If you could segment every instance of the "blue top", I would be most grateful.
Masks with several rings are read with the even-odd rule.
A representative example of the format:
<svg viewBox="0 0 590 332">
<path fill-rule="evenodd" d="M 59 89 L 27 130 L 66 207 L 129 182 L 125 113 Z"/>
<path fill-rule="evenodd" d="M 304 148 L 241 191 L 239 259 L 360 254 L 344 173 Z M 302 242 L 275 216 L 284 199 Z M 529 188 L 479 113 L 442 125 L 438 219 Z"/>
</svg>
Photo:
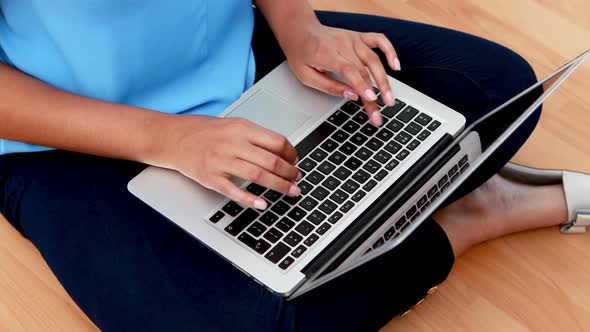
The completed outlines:
<svg viewBox="0 0 590 332">
<path fill-rule="evenodd" d="M 255 66 L 251 43 L 254 20 L 251 0 L 206 0 L 184 1 L 136 0 L 0 0 L 0 60 L 49 84 L 76 94 L 171 113 L 184 113 L 218 115 L 254 83 Z M 0 139 L 0 154 L 46 150 L 49 148 Z"/>
</svg>

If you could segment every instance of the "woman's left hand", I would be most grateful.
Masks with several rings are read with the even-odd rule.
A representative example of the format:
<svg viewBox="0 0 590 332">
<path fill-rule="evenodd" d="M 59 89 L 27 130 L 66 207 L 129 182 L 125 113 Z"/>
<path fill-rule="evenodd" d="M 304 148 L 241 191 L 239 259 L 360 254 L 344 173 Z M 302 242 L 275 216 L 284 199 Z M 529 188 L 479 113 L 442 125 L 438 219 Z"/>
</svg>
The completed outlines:
<svg viewBox="0 0 590 332">
<path fill-rule="evenodd" d="M 377 97 L 372 87 L 371 75 L 382 93 L 382 101 L 388 105 L 394 105 L 394 97 L 383 65 L 373 48 L 378 48 L 385 54 L 389 66 L 394 70 L 400 70 L 401 66 L 394 48 L 390 41 L 381 33 L 364 33 L 324 26 L 318 23 L 298 31 L 298 42 L 283 46 L 289 65 L 300 81 L 306 85 L 336 96 L 343 96 L 348 99 L 356 101 L 360 96 L 372 123 L 379 126 L 383 123 L 382 117 L 376 104 Z M 335 73 L 346 80 L 346 84 L 327 75 L 327 71 Z"/>
</svg>

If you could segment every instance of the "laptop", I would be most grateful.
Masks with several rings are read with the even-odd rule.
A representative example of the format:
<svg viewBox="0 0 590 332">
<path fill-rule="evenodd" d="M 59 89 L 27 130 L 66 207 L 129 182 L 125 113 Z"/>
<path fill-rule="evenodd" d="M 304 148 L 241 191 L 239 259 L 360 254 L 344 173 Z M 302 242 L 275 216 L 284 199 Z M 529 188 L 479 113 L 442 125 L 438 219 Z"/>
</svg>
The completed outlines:
<svg viewBox="0 0 590 332">
<path fill-rule="evenodd" d="M 304 175 L 297 183 L 303 193 L 294 199 L 256 184 L 237 179 L 233 180 L 247 190 L 268 200 L 268 209 L 261 211 L 242 206 L 172 170 L 150 166 L 128 183 L 129 191 L 272 292 L 293 299 L 379 256 L 398 245 L 456 190 L 468 177 L 542 102 L 590 53 L 586 52 L 469 127 L 465 128 L 465 119 L 461 114 L 391 77 L 389 81 L 398 98 L 394 106 L 387 106 L 378 98 L 385 124 L 378 128 L 370 124 L 361 104 L 322 93 L 303 86 L 284 62 L 248 90 L 219 117 L 241 117 L 284 135 L 297 149 L 299 157 L 298 167 Z M 491 119 L 499 113 L 511 111 L 514 116 L 512 125 L 505 128 L 491 128 Z M 477 131 L 494 132 L 494 140 L 482 141 Z"/>
</svg>

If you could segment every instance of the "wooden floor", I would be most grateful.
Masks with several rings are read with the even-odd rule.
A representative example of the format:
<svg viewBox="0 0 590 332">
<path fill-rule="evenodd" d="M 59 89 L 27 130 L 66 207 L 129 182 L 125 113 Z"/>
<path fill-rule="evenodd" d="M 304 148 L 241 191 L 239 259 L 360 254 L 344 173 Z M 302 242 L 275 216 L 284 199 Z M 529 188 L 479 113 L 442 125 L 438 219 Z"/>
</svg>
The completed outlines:
<svg viewBox="0 0 590 332">
<path fill-rule="evenodd" d="M 553 228 L 509 236 L 481 245 L 458 260 L 450 277 L 434 294 L 404 317 L 392 320 L 382 331 L 590 331 L 590 235 L 562 236 Z M 312 0 L 313 5 L 319 9 L 353 11 L 397 17 L 449 27 L 482 36 L 513 48 L 532 63 L 539 77 L 546 75 L 569 59 L 590 47 L 590 0 L 551 1 L 547 0 L 442 1 L 412 0 Z M 0 331 L 81 331 L 95 328 L 69 298 L 31 244 L 20 237 L 7 223 L 0 220 Z M 575 73 L 546 104 L 539 128 L 515 160 L 522 163 L 543 167 L 570 168 L 590 172 L 590 133 L 585 129 L 590 127 L 590 62 Z"/>
</svg>

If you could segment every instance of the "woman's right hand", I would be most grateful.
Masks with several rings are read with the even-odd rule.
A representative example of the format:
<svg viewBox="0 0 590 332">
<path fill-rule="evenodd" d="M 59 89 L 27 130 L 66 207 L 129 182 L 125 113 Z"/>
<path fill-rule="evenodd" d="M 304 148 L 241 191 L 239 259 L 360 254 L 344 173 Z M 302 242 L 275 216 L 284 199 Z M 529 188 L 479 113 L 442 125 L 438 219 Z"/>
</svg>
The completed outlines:
<svg viewBox="0 0 590 332">
<path fill-rule="evenodd" d="M 299 196 L 301 191 L 294 181 L 300 180 L 301 174 L 294 164 L 298 161 L 296 150 L 284 136 L 240 118 L 220 118 L 196 115 L 173 115 L 164 125 L 163 131 L 157 136 L 162 139 L 158 142 L 160 155 L 156 163 L 160 166 L 171 168 L 176 170 L 207 188 L 214 190 L 239 203 L 261 210 L 268 206 L 265 200 L 242 189 L 231 181 L 232 175 L 248 180 L 275 191 L 292 196 Z"/>
</svg>

